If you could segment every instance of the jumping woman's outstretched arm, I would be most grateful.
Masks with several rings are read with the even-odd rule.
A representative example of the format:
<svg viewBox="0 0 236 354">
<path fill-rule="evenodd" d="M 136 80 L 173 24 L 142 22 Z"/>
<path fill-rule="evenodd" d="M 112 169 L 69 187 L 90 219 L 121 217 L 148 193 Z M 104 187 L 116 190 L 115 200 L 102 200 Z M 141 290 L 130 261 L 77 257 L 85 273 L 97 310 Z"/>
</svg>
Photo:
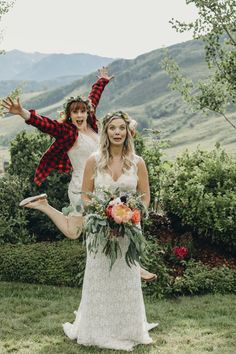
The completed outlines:
<svg viewBox="0 0 236 354">
<path fill-rule="evenodd" d="M 98 70 L 98 80 L 93 84 L 92 89 L 89 95 L 89 97 L 95 112 L 98 105 L 102 94 L 105 87 L 114 77 L 114 76 L 108 74 L 108 70 L 106 67 L 102 67 L 102 68 Z"/>
<path fill-rule="evenodd" d="M 36 113 L 35 110 L 27 110 L 22 107 L 19 97 L 15 100 L 13 100 L 9 97 L 6 97 L 8 98 L 3 100 L 1 105 L 8 110 L 9 113 L 14 115 L 18 115 L 22 117 L 25 121 L 26 123 L 36 127 L 37 128 L 41 131 L 50 135 L 54 137 L 54 138 L 58 138 L 66 127 L 57 121 L 44 116 L 42 116 Z"/>
</svg>

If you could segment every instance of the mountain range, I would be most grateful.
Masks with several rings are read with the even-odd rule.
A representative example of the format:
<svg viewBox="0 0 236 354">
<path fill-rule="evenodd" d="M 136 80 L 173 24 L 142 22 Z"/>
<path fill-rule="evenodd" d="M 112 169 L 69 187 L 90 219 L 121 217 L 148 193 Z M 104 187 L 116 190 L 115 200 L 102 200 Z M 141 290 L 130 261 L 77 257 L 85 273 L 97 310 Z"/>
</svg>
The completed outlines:
<svg viewBox="0 0 236 354">
<path fill-rule="evenodd" d="M 41 82 L 47 80 L 54 80 L 55 78 L 66 77 L 70 76 L 75 78 L 84 76 L 94 71 L 101 66 L 105 66 L 112 62 L 115 59 L 94 55 L 81 53 L 67 54 L 55 54 L 31 53 L 27 53 L 17 50 L 12 50 L 0 56 L 0 80 L 12 80 L 37 81 Z"/>
<path fill-rule="evenodd" d="M 140 131 L 144 128 L 156 128 L 161 132 L 160 137 L 169 141 L 169 147 L 166 151 L 169 157 L 173 157 L 185 148 L 194 149 L 199 145 L 204 148 L 209 149 L 219 142 L 230 152 L 236 156 L 235 144 L 236 140 L 235 130 L 229 126 L 222 117 L 212 114 L 207 116 L 201 112 L 192 112 L 179 96 L 169 88 L 169 78 L 162 69 L 161 62 L 166 53 L 163 49 L 157 49 L 133 59 L 119 59 L 111 62 L 108 66 L 110 74 L 115 75 L 115 79 L 106 87 L 97 112 L 98 118 L 110 111 L 121 109 L 126 111 L 138 121 Z M 22 95 L 25 108 L 35 108 L 41 113 L 56 119 L 66 97 L 76 94 L 88 94 L 92 84 L 96 79 L 96 72 L 90 74 L 59 87 L 26 94 Z M 170 56 L 178 62 L 184 73 L 194 80 L 208 76 L 208 69 L 204 60 L 204 48 L 202 42 L 193 40 L 168 47 Z M 0 121 L 0 145 L 6 145 L 13 136 L 21 129 L 29 129 L 19 117 L 11 117 Z M 228 113 L 229 117 L 236 123 L 236 111 L 232 108 Z M 41 57 L 40 61 L 46 59 Z"/>
</svg>

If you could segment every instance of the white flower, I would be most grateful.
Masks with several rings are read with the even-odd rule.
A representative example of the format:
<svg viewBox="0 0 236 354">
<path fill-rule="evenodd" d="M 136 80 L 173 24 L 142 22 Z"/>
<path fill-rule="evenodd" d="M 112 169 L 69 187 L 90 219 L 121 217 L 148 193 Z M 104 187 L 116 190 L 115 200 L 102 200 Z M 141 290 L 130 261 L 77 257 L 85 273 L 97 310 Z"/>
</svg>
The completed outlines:
<svg viewBox="0 0 236 354">
<path fill-rule="evenodd" d="M 120 199 L 119 197 L 117 198 L 116 198 L 109 202 L 109 205 L 113 206 L 114 205 L 123 204 Z"/>
</svg>

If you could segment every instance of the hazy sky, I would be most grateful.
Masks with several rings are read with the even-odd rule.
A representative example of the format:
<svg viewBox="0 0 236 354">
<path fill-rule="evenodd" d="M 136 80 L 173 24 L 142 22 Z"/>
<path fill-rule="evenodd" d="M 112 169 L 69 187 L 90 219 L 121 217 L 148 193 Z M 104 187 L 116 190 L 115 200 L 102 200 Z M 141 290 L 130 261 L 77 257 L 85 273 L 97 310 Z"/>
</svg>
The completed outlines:
<svg viewBox="0 0 236 354">
<path fill-rule="evenodd" d="M 173 17 L 180 20 L 191 21 L 196 17 L 196 9 L 191 5 L 186 5 L 185 0 L 16 0 L 14 7 L 2 20 L 1 25 L 4 30 L 4 39 L 1 44 L 1 48 L 8 50 L 17 49 L 28 52 L 61 53 L 88 53 L 117 58 L 133 58 L 140 54 L 165 46 L 191 39 L 191 33 L 177 34 L 168 22 Z"/>
</svg>

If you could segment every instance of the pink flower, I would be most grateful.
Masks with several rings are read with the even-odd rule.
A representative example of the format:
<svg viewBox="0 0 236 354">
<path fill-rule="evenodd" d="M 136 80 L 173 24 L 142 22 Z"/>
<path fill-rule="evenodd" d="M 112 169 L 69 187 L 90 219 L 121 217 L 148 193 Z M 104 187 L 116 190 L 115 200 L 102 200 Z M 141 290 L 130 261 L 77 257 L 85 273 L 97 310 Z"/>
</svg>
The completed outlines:
<svg viewBox="0 0 236 354">
<path fill-rule="evenodd" d="M 116 204 L 118 205 L 114 205 L 111 212 L 111 216 L 112 216 L 115 222 L 119 224 L 129 222 L 127 221 L 131 220 L 133 214 L 132 210 L 125 205 L 123 204 Z"/>
<path fill-rule="evenodd" d="M 182 247 L 175 246 L 172 250 L 175 255 L 179 260 L 183 260 L 188 254 L 188 249 L 186 247 Z"/>
<path fill-rule="evenodd" d="M 112 212 L 113 206 L 112 205 L 108 205 L 106 209 L 105 210 L 106 214 L 108 217 L 112 217 Z"/>
</svg>

